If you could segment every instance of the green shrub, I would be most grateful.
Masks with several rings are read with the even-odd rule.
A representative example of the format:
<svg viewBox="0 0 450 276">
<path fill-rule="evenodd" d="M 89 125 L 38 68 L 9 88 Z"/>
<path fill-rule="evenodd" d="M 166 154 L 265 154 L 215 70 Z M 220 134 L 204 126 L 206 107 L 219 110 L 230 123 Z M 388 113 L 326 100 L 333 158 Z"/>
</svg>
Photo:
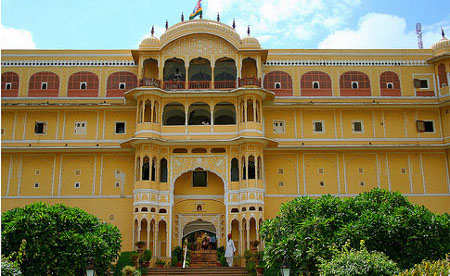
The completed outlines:
<svg viewBox="0 0 450 276">
<path fill-rule="evenodd" d="M 120 253 L 119 257 L 114 269 L 114 276 L 121 276 L 121 270 L 126 266 L 133 266 L 132 257 L 132 255 L 137 254 L 137 251 L 126 251 Z"/>
<path fill-rule="evenodd" d="M 359 240 L 365 240 L 368 250 L 382 252 L 404 269 L 411 267 L 425 259 L 442 259 L 450 250 L 450 215 L 446 213 L 441 215 L 435 214 L 421 206 L 411 204 L 402 194 L 379 189 L 375 189 L 369 192 L 360 194 L 355 197 L 345 198 L 329 195 L 325 195 L 318 198 L 304 197 L 299 197 L 282 205 L 278 216 L 264 221 L 260 229 L 260 235 L 265 243 L 265 260 L 270 268 L 284 262 L 285 257 L 291 264 L 291 270 L 297 274 L 312 274 L 317 273 L 318 265 L 320 259 L 330 260 L 333 254 L 331 248 L 335 247 L 340 248 L 349 240 L 351 248 L 359 249 Z"/>
<path fill-rule="evenodd" d="M 19 264 L 16 262 L 11 261 L 7 258 L 3 256 L 1 256 L 1 275 L 4 276 L 21 276 L 22 274 L 19 267 Z"/>
<path fill-rule="evenodd" d="M 219 259 L 220 263 L 222 267 L 228 267 L 228 262 L 227 264 L 226 258 L 223 254 Z"/>
<path fill-rule="evenodd" d="M 150 250 L 146 249 L 139 257 L 139 265 L 140 267 L 144 266 L 148 266 L 148 265 L 150 262 L 152 256 L 152 252 Z"/>
<path fill-rule="evenodd" d="M 22 240 L 26 241 L 25 253 L 20 264 L 21 271 L 25 275 L 82 275 L 90 260 L 96 268 L 97 274 L 101 275 L 105 273 L 118 256 L 121 246 L 121 235 L 119 230 L 116 226 L 106 223 L 78 208 L 68 207 L 60 204 L 52 206 L 42 203 L 35 203 L 24 207 L 12 209 L 2 214 L 1 219 L 2 230 L 1 235 L 1 250 L 3 254 L 9 256 L 19 250 Z"/>
<path fill-rule="evenodd" d="M 246 271 L 247 269 L 248 275 L 254 276 L 255 274 L 256 276 L 256 264 L 252 261 L 248 261 L 246 267 Z"/>
<path fill-rule="evenodd" d="M 172 255 L 171 265 L 172 267 L 176 267 L 178 263 L 178 258 L 175 254 L 173 257 Z"/>
<path fill-rule="evenodd" d="M 335 254 L 331 260 L 322 260 L 322 262 L 319 266 L 320 276 L 351 276 L 355 275 L 374 276 L 391 276 L 399 272 L 398 266 L 395 262 L 391 261 L 387 256 L 380 252 L 373 251 L 369 252 L 365 247 L 363 241 L 361 250 L 357 251 L 353 249 L 348 250 L 348 248 L 344 246 L 343 250 Z"/>
<path fill-rule="evenodd" d="M 121 271 L 122 275 L 127 276 L 140 276 L 142 275 L 140 271 L 138 270 L 133 266 L 125 266 Z"/>
<path fill-rule="evenodd" d="M 440 260 L 432 262 L 433 261 L 424 261 L 420 264 L 416 264 L 413 268 L 400 273 L 398 276 L 420 276 L 424 275 L 428 276 L 428 275 L 432 276 L 436 275 L 436 276 L 440 275 L 444 276 L 445 275 L 450 275 L 450 260 L 448 255 L 447 258 Z"/>
<path fill-rule="evenodd" d="M 180 246 L 176 246 L 172 251 L 172 256 L 176 256 L 178 260 L 179 261 L 183 261 L 184 257 L 183 259 L 183 250 Z"/>
</svg>

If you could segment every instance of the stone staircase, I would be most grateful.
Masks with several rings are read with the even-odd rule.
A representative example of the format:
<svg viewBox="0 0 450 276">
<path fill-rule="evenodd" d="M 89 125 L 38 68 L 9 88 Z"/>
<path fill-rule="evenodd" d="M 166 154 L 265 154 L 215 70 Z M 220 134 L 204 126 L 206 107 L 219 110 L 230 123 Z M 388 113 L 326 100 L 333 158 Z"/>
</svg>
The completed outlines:
<svg viewBox="0 0 450 276">
<path fill-rule="evenodd" d="M 221 267 L 203 267 L 191 268 L 193 267 L 186 268 L 182 268 L 173 267 L 169 268 L 150 268 L 148 272 L 144 275 L 149 276 L 183 276 L 181 275 L 193 276 L 197 275 L 202 276 L 247 276 L 247 271 L 243 268 L 239 268 L 231 267 L 233 268 Z"/>
<path fill-rule="evenodd" d="M 201 251 L 191 251 L 191 259 L 190 266 L 191 268 L 206 267 L 217 267 L 218 260 L 217 259 L 217 254 L 216 250 L 203 250 Z"/>
</svg>

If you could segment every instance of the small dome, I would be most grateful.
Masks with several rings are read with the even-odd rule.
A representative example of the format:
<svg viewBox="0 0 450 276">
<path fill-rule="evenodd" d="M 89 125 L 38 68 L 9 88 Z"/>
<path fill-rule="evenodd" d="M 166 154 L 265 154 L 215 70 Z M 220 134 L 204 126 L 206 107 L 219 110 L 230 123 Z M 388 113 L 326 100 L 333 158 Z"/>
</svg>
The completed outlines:
<svg viewBox="0 0 450 276">
<path fill-rule="evenodd" d="M 259 41 L 255 38 L 251 36 L 248 35 L 242 39 L 242 45 L 248 47 L 256 47 L 260 48 L 261 47 Z"/>
<path fill-rule="evenodd" d="M 434 51 L 449 47 L 450 47 L 450 40 L 445 37 L 444 37 L 439 41 L 437 42 L 432 45 L 432 48 Z"/>
<path fill-rule="evenodd" d="M 159 47 L 160 41 L 159 39 L 153 36 L 146 38 L 140 43 L 139 48 L 152 48 Z"/>
</svg>

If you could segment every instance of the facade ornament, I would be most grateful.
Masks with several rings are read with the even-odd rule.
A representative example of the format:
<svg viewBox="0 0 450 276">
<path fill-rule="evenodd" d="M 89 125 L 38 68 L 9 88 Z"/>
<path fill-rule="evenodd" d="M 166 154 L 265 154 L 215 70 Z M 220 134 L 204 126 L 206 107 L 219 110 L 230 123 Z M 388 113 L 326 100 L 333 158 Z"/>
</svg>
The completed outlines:
<svg viewBox="0 0 450 276">
<path fill-rule="evenodd" d="M 154 34 L 154 26 L 153 24 L 151 31 L 151 35 L 153 38 Z"/>
<path fill-rule="evenodd" d="M 184 20 L 184 15 L 182 11 L 181 18 L 182 23 Z"/>
<path fill-rule="evenodd" d="M 251 32 L 250 29 L 250 25 L 248 25 L 247 33 L 249 37 Z"/>
<path fill-rule="evenodd" d="M 232 26 L 234 30 L 236 26 L 235 22 L 235 19 L 233 19 L 233 21 Z"/>
<path fill-rule="evenodd" d="M 166 20 L 165 27 L 167 31 L 168 28 L 168 20 Z"/>
<path fill-rule="evenodd" d="M 443 29 L 442 27 L 441 30 L 441 34 L 443 39 L 446 39 L 444 30 Z"/>
<path fill-rule="evenodd" d="M 220 22 L 220 16 L 218 11 L 217 16 L 217 21 Z"/>
</svg>

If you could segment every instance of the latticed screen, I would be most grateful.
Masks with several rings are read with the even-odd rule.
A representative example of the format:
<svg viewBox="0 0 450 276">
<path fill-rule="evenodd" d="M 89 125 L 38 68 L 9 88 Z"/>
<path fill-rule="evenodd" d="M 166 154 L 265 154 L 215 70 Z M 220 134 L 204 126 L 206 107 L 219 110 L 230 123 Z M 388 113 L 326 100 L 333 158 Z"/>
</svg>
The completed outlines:
<svg viewBox="0 0 450 276">
<path fill-rule="evenodd" d="M 387 83 L 391 83 L 393 84 L 393 88 L 391 89 L 400 89 L 400 84 L 398 75 L 394 72 L 388 71 L 384 72 L 380 75 L 380 87 L 383 89 L 387 89 Z"/>
<path fill-rule="evenodd" d="M 370 83 L 369 79 L 367 75 L 361 72 L 355 71 L 350 71 L 341 75 L 340 80 L 340 87 L 343 89 L 352 89 L 352 82 L 358 82 L 357 89 L 370 89 Z"/>
<path fill-rule="evenodd" d="M 41 85 L 44 81 L 48 84 L 46 89 L 52 90 L 50 89 L 59 89 L 59 77 L 57 74 L 50 72 L 39 72 L 34 74 L 33 74 L 30 79 L 29 85 L 29 89 L 41 89 Z"/>
<path fill-rule="evenodd" d="M 128 90 L 137 87 L 137 79 L 136 75 L 130 72 L 118 72 L 111 74 L 108 79 L 107 88 L 109 90 L 116 89 L 120 89 L 119 86 L 120 83 L 125 83 L 125 90 Z"/>
<path fill-rule="evenodd" d="M 1 89 L 4 90 L 6 85 L 6 83 L 11 83 L 11 85 L 10 89 L 18 89 L 19 85 L 19 77 L 17 73 L 11 72 L 6 72 L 1 75 Z"/>
<path fill-rule="evenodd" d="M 279 88 L 275 88 L 275 83 L 280 83 L 281 85 L 282 86 L 278 89 L 292 89 L 292 81 L 290 76 L 288 73 L 280 71 L 275 71 L 269 73 L 265 75 L 264 80 L 264 88 L 270 90 L 274 90 Z"/>
<path fill-rule="evenodd" d="M 331 81 L 330 77 L 326 73 L 318 71 L 312 71 L 304 74 L 301 79 L 301 88 L 304 89 L 313 89 L 313 82 L 319 82 L 319 89 L 331 89 Z"/>
<path fill-rule="evenodd" d="M 97 75 L 91 72 L 77 72 L 79 73 L 75 73 L 70 76 L 69 81 L 68 89 L 80 89 L 80 83 L 82 82 L 86 82 L 87 84 L 87 88 L 85 89 L 98 89 L 99 85 L 99 83 Z"/>
</svg>

